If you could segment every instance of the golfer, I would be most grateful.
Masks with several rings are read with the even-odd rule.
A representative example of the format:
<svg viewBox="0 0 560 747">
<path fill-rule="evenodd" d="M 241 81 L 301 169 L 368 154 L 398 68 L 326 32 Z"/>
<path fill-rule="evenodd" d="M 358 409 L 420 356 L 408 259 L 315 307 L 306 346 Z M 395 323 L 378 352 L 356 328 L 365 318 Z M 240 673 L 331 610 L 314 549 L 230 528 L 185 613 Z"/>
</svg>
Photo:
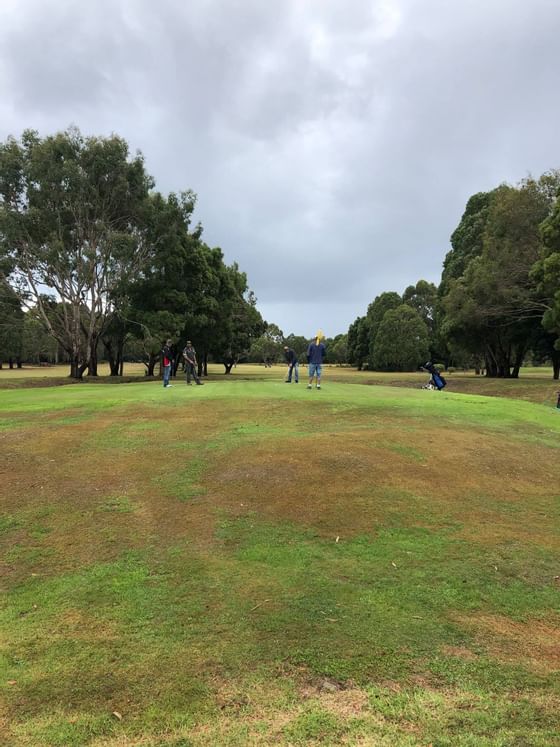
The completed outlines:
<svg viewBox="0 0 560 747">
<path fill-rule="evenodd" d="M 316 388 L 321 390 L 321 377 L 322 365 L 326 352 L 326 348 L 322 341 L 323 336 L 322 332 L 318 332 L 317 336 L 310 344 L 307 351 L 307 356 L 309 367 L 309 382 L 307 388 L 312 389 L 313 383 L 313 379 L 316 378 Z"/>
<path fill-rule="evenodd" d="M 288 366 L 287 376 L 286 383 L 291 383 L 292 379 L 292 372 L 295 376 L 295 384 L 299 383 L 299 365 L 297 356 L 293 349 L 287 346 L 284 346 L 284 353 L 286 362 Z"/>
</svg>

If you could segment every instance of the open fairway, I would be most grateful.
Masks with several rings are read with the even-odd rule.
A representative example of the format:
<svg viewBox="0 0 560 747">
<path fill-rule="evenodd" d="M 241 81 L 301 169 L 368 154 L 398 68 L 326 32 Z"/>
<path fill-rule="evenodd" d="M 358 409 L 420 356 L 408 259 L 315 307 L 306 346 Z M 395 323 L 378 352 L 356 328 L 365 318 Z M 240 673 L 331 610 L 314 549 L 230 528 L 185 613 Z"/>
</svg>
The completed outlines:
<svg viewBox="0 0 560 747">
<path fill-rule="evenodd" d="M 560 382 L 552 380 L 552 367 L 523 367 L 519 379 L 505 379 L 476 376 L 473 371 L 457 371 L 445 373 L 449 383 L 449 390 L 454 392 L 521 399 L 544 405 L 552 406 L 556 403 Z M 326 365 L 324 372 L 330 381 L 355 384 L 419 388 L 427 381 L 429 375 L 424 372 L 408 373 L 392 373 L 373 371 L 361 371 L 345 366 Z M 78 382 L 69 379 L 69 365 L 46 366 L 27 366 L 21 369 L 0 369 L 0 389 L 8 389 L 62 385 Z M 256 364 L 241 364 L 232 370 L 231 378 L 237 380 L 257 381 L 282 380 L 286 370 L 285 365 L 275 365 L 269 368 Z M 99 368 L 99 377 L 88 380 L 97 383 L 123 383 L 145 381 L 145 366 L 140 363 L 126 363 L 124 367 L 124 378 L 110 379 L 108 364 L 100 363 Z M 224 366 L 220 364 L 209 364 L 209 373 L 211 377 L 223 378 Z M 305 379 L 307 367 L 301 365 L 301 378 Z M 88 381 L 87 375 L 83 381 Z"/>
<path fill-rule="evenodd" d="M 167 391 L 157 382 L 102 386 L 91 384 L 0 391 L 1 486 L 0 549 L 2 600 L 0 611 L 0 743 L 8 745 L 91 745 L 97 747 L 200 747 L 204 745 L 381 745 L 389 747 L 549 747 L 557 744 L 560 701 L 560 410 L 517 399 L 346 383 L 344 370 L 328 372 L 322 391 L 281 383 L 279 367 L 262 381 L 249 373 L 191 388 L 179 381 Z M 376 374 L 366 374 L 351 381 L 372 384 Z"/>
</svg>

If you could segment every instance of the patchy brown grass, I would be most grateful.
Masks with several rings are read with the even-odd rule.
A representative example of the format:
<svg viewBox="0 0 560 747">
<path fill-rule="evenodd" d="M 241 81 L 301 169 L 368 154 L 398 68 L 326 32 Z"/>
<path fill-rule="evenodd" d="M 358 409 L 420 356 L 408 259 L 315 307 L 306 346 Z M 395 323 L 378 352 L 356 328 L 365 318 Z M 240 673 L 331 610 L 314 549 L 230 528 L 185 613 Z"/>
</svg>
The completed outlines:
<svg viewBox="0 0 560 747">
<path fill-rule="evenodd" d="M 2 559 L 3 582 L 9 586 L 29 575 L 52 575 L 120 557 L 127 549 L 154 547 L 152 561 L 159 562 L 158 551 L 186 545 L 202 560 L 209 580 L 224 573 L 218 524 L 231 518 L 256 515 L 263 522 L 289 522 L 312 529 L 318 536 L 348 538 L 395 525 L 443 528 L 480 546 L 481 555 L 500 544 L 514 542 L 557 550 L 560 543 L 554 511 L 560 480 L 560 466 L 551 449 L 508 437 L 506 449 L 503 435 L 466 427 L 439 426 L 432 436 L 420 428 L 415 418 L 349 407 L 340 415 L 327 407 L 282 401 L 218 399 L 171 411 L 142 405 L 99 413 L 90 420 L 79 421 L 80 411 L 71 409 L 39 417 L 30 428 L 30 418 L 21 417 L 18 426 L 2 437 L 1 470 L 4 512 L 23 521 L 0 537 L 0 550 L 13 561 Z M 90 744 L 125 747 L 162 744 L 183 738 L 194 745 L 242 744 L 242 737 L 231 736 L 242 725 L 247 726 L 248 744 L 287 744 L 283 731 L 310 709 L 325 711 L 344 723 L 366 719 L 373 734 L 377 725 L 384 737 L 341 737 L 341 744 L 391 744 L 391 736 L 405 733 L 413 740 L 424 734 L 420 716 L 395 724 L 375 711 L 367 691 L 350 682 L 326 684 L 294 670 L 274 678 L 250 684 L 232 676 L 229 681 L 218 663 L 220 648 L 238 643 L 225 624 L 208 654 L 203 640 L 165 664 L 153 657 L 113 676 L 105 692 L 103 671 L 92 668 L 91 677 L 98 677 L 103 697 L 142 691 L 159 665 L 204 678 L 209 687 L 208 701 L 218 714 L 215 719 L 202 715 L 199 724 L 144 738 L 117 736 L 94 740 Z M 519 664 L 539 674 L 553 674 L 560 668 L 558 618 L 521 622 L 479 611 L 476 615 L 450 616 L 453 623 L 468 631 L 480 649 L 499 662 Z M 450 713 L 477 707 L 473 694 L 437 687 L 427 676 L 378 685 L 397 698 L 423 691 L 422 713 L 435 718 L 440 708 Z M 118 629 L 108 620 L 100 621 L 83 610 L 65 608 L 47 631 L 51 641 L 73 640 L 118 646 Z M 242 615 L 265 599 L 255 615 L 275 614 L 274 581 L 255 574 L 243 582 Z M 174 491 L 174 474 L 201 460 L 199 483 L 205 491 L 181 502 Z M 470 663 L 478 657 L 468 646 L 441 645 L 439 640 L 434 650 Z M 206 606 L 209 619 L 224 601 L 217 597 Z M 60 691 L 60 698 L 72 695 L 70 681 Z M 542 709 L 558 706 L 552 694 Z M 0 705 L 0 729 L 8 725 Z M 29 691 L 39 703 L 40 692 Z M 63 422 L 76 415 L 76 423 Z"/>
<path fill-rule="evenodd" d="M 546 449 L 521 443 L 510 443 L 506 453 L 498 436 L 448 429 L 439 431 L 437 437 L 427 439 L 423 433 L 409 429 L 388 436 L 386 431 L 321 432 L 297 439 L 241 445 L 230 452 L 226 464 L 219 463 L 209 467 L 208 482 L 214 499 L 227 502 L 231 510 L 241 514 L 253 510 L 270 518 L 297 521 L 326 534 L 352 535 L 374 530 L 397 510 L 402 523 L 413 525 L 430 525 L 453 522 L 462 523 L 464 537 L 484 542 L 496 542 L 504 539 L 533 540 L 546 545 L 558 547 L 558 531 L 544 511 L 545 503 L 553 496 L 560 481 L 560 470 Z M 393 450 L 386 442 L 391 439 L 398 440 L 402 453 Z M 520 522 L 516 506 L 523 511 L 524 521 Z M 416 454 L 424 454 L 420 462 Z"/>
<path fill-rule="evenodd" d="M 349 536 L 374 531 L 398 512 L 400 523 L 425 526 L 459 523 L 463 537 L 487 544 L 508 540 L 558 547 L 558 528 L 548 515 L 547 506 L 560 484 L 560 466 L 545 447 L 510 440 L 506 449 L 499 435 L 443 427 L 430 436 L 395 416 L 384 418 L 382 430 L 364 411 L 349 410 L 341 428 L 325 411 L 279 402 L 217 402 L 179 411 L 172 421 L 164 421 L 162 414 L 150 407 L 135 407 L 133 422 L 127 409 L 99 415 L 91 420 L 68 424 L 51 423 L 60 413 L 41 418 L 33 429 L 26 426 L 3 435 L 3 510 L 9 514 L 25 513 L 48 531 L 48 536 L 31 538 L 27 529 L 13 531 L 9 543 L 36 550 L 40 559 L 34 564 L 4 562 L 4 580 L 13 580 L 39 568 L 41 573 L 53 573 L 116 557 L 126 548 L 140 547 L 155 539 L 164 547 L 184 537 L 202 546 L 214 542 L 216 514 L 225 511 L 235 517 L 254 511 L 269 519 L 297 522 L 327 536 Z M 206 464 L 201 480 L 207 495 L 180 502 L 166 486 L 166 478 L 201 456 Z M 129 500 L 133 509 L 123 513 L 103 510 L 108 496 Z M 293 427 L 297 437 L 266 431 L 273 425 L 303 421 L 303 428 Z M 246 438 L 235 429 L 252 422 L 255 432 Z M 39 556 L 48 547 L 49 559 Z"/>
<path fill-rule="evenodd" d="M 521 664 L 538 673 L 556 673 L 560 671 L 560 615 L 546 620 L 536 619 L 520 622 L 504 616 L 479 613 L 467 616 L 456 616 L 455 619 L 468 630 L 474 633 L 476 639 L 494 659 L 506 663 Z"/>
</svg>

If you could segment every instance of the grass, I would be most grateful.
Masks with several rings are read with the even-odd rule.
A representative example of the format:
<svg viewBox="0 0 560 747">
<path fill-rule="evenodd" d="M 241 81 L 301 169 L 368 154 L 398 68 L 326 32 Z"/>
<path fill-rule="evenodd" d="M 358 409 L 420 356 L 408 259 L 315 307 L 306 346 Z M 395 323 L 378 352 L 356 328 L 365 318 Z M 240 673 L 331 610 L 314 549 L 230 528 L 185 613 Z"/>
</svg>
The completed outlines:
<svg viewBox="0 0 560 747">
<path fill-rule="evenodd" d="M 456 371 L 446 374 L 451 389 L 456 392 L 521 399 L 545 405 L 555 405 L 560 384 L 552 380 L 552 367 L 522 367 L 519 379 L 513 380 L 490 379 L 475 375 L 473 371 Z M 347 367 L 326 365 L 326 374 L 331 381 L 366 385 L 420 388 L 427 380 L 426 372 L 408 373 L 387 373 L 368 371 L 360 371 Z M 36 387 L 40 388 L 68 384 L 68 365 L 60 365 L 48 367 L 27 367 L 20 369 L 0 369 L 0 389 L 10 389 Z M 279 364 L 269 368 L 252 364 L 241 364 L 232 371 L 231 378 L 238 381 L 279 381 L 285 372 L 285 367 Z M 97 383 L 116 383 L 145 382 L 145 366 L 139 363 L 127 363 L 125 367 L 125 378 L 110 378 L 108 365 L 101 363 L 99 367 L 99 377 L 88 380 Z M 210 363 L 209 370 L 212 379 L 223 379 L 224 366 Z M 306 369 L 301 366 L 301 382 L 305 382 Z"/>
<path fill-rule="evenodd" d="M 352 386 L 329 370 L 322 392 L 286 385 L 266 372 L 264 381 L 245 374 L 211 381 L 203 389 L 178 385 L 167 392 L 155 381 L 106 388 L 92 385 L 4 390 L 2 394 L 1 465 L 3 492 L 0 526 L 0 734 L 6 745 L 174 746 L 229 745 L 421 745 L 489 747 L 560 744 L 557 733 L 560 657 L 559 563 L 560 559 L 560 417 L 554 407 L 514 399 L 376 386 Z"/>
</svg>

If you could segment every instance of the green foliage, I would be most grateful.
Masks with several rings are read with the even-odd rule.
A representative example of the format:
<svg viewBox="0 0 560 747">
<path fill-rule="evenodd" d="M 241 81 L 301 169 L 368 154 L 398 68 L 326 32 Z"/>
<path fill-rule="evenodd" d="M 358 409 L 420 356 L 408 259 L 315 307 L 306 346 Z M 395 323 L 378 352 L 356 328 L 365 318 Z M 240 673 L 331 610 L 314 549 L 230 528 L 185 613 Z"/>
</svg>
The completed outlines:
<svg viewBox="0 0 560 747">
<path fill-rule="evenodd" d="M 347 348 L 348 362 L 361 370 L 368 357 L 369 351 L 369 325 L 366 317 L 358 317 L 349 327 L 347 341 Z"/>
<path fill-rule="evenodd" d="M 117 136 L 84 138 L 76 128 L 41 139 L 36 132 L 26 131 L 19 142 L 12 138 L 0 145 L 0 253 L 7 257 L 22 293 L 37 308 L 45 325 L 72 359 L 74 375 L 80 377 L 95 351 L 98 339 L 114 304 L 114 292 L 124 278 L 132 276 L 141 269 L 148 255 L 142 223 L 144 204 L 153 180 L 145 173 L 143 158 L 138 155 L 130 159 L 126 142 Z M 59 302 L 55 313 L 48 313 L 43 293 L 45 287 L 55 294 Z"/>
<path fill-rule="evenodd" d="M 540 227 L 543 247 L 540 258 L 535 264 L 532 275 L 538 284 L 538 290 L 543 300 L 544 312 L 542 321 L 544 328 L 550 332 L 556 338 L 555 345 L 556 351 L 560 351 L 560 192 L 559 192 L 549 216 L 544 220 Z M 554 361 L 558 361 L 557 355 Z"/>
<path fill-rule="evenodd" d="M 58 355 L 58 343 L 47 331 L 39 313 L 36 309 L 30 309 L 24 316 L 22 347 L 22 357 L 24 361 L 29 362 L 38 363 L 43 361 L 52 363 L 56 362 Z"/>
<path fill-rule="evenodd" d="M 429 342 L 428 329 L 418 312 L 406 304 L 402 304 L 396 308 L 388 310 L 384 315 L 378 330 L 374 343 L 374 366 L 381 370 L 410 371 L 417 370 L 427 358 L 429 354 Z"/>
<path fill-rule="evenodd" d="M 494 192 L 475 194 L 469 199 L 461 220 L 451 237 L 452 250 L 446 255 L 443 265 L 443 272 L 439 292 L 441 296 L 446 295 L 450 288 L 450 281 L 459 279 L 464 273 L 470 261 L 482 253 L 484 235 L 488 218 L 488 212 L 493 198 Z"/>
<path fill-rule="evenodd" d="M 339 334 L 333 338 L 329 338 L 324 341 L 327 351 L 327 355 L 326 359 L 328 363 L 343 364 L 348 362 L 348 334 Z"/>
<path fill-rule="evenodd" d="M 42 139 L 34 132 L 26 131 L 19 142 L 11 138 L 0 146 L 0 270 L 10 274 L 49 332 L 63 348 L 72 363 L 72 375 L 80 378 L 88 365 L 90 374 L 96 374 L 97 346 L 102 339 L 113 374 L 120 373 L 127 339 L 132 336 L 140 343 L 148 374 L 153 374 L 162 341 L 171 336 L 179 345 L 188 337 L 193 338 L 205 361 L 210 354 L 219 359 L 239 356 L 262 331 L 263 323 L 245 277 L 236 264 L 225 266 L 221 249 L 208 247 L 201 241 L 202 227 L 190 227 L 196 198 L 191 191 L 166 196 L 151 192 L 153 181 L 145 172 L 142 156 L 129 157 L 127 142 L 115 136 L 108 138 L 83 137 L 77 129 L 73 129 Z"/>
<path fill-rule="evenodd" d="M 368 361 L 371 367 L 376 367 L 375 343 L 379 329 L 387 311 L 398 308 L 403 302 L 401 297 L 397 292 L 385 292 L 376 297 L 372 303 L 368 306 L 366 317 L 368 340 Z"/>
<path fill-rule="evenodd" d="M 550 177 L 538 181 L 526 180 L 518 189 L 504 185 L 493 192 L 483 211 L 484 226 L 479 214 L 477 221 L 477 240 L 474 249 L 466 255 L 467 262 L 461 276 L 452 279 L 447 275 L 441 286 L 449 289 L 442 302 L 445 315 L 442 327 L 451 344 L 471 353 L 485 356 L 485 365 L 489 375 L 516 376 L 542 316 L 535 279 L 531 271 L 540 256 L 541 244 L 539 226 L 550 212 Z M 478 240 L 482 236 L 481 252 Z"/>
<path fill-rule="evenodd" d="M 290 345 L 285 339 L 282 331 L 276 324 L 270 323 L 265 323 L 265 329 L 262 335 L 252 343 L 249 354 L 249 360 L 253 362 L 278 362 L 283 360 L 284 356 L 283 348 L 285 344 Z"/>
<path fill-rule="evenodd" d="M 403 293 L 402 301 L 416 310 L 430 331 L 433 332 L 435 311 L 437 302 L 437 286 L 424 280 L 419 280 L 415 286 L 408 286 Z"/>
<path fill-rule="evenodd" d="M 24 325 L 24 315 L 21 306 L 20 300 L 5 278 L 0 273 L 0 363 L 7 361 L 9 359 L 21 359 L 23 351 L 22 348 L 22 337 Z"/>
</svg>

